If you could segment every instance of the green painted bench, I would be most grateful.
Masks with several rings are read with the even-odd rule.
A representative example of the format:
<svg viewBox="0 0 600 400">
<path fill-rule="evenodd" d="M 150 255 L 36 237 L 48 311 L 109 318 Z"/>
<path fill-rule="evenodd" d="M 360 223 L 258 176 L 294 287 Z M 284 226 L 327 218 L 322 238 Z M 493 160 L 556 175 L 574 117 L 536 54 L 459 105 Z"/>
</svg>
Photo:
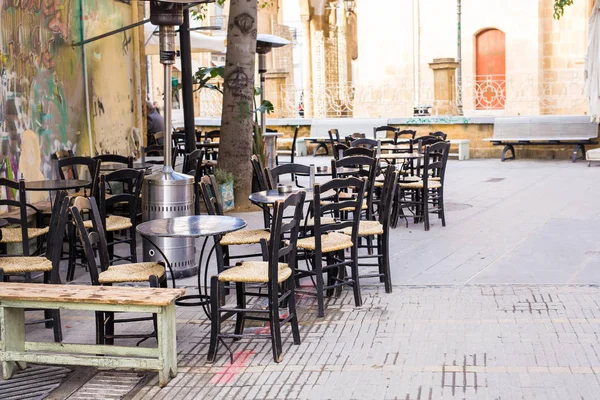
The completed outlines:
<svg viewBox="0 0 600 400">
<path fill-rule="evenodd" d="M 16 367 L 25 368 L 27 362 L 46 364 L 79 365 L 108 368 L 126 368 L 159 371 L 159 386 L 164 387 L 171 378 L 177 375 L 175 300 L 185 293 L 185 289 L 139 288 L 125 287 L 62 285 L 15 283 L 0 283 L 0 331 L 2 339 L 0 343 L 0 359 L 2 363 L 4 379 L 9 379 Z M 98 311 L 155 313 L 157 317 L 157 348 L 149 348 L 101 345 L 34 342 L 25 341 L 25 327 L 24 310 L 29 308 L 44 309 L 64 309 Z"/>
</svg>

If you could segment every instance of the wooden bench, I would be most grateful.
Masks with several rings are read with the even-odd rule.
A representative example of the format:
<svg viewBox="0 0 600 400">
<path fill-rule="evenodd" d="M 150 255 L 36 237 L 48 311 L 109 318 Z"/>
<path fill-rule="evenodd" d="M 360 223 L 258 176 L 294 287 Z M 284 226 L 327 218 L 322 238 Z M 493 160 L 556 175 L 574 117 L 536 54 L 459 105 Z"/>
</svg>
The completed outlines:
<svg viewBox="0 0 600 400">
<path fill-rule="evenodd" d="M 454 156 L 458 157 L 458 161 L 467 160 L 470 158 L 470 140 L 468 139 L 454 139 L 448 141 L 453 145 L 457 145 L 458 149 L 458 153 L 449 153 L 449 156 Z"/>
<path fill-rule="evenodd" d="M 504 145 L 500 160 L 515 159 L 514 145 L 575 145 L 572 155 L 573 163 L 578 159 L 586 159 L 585 144 L 597 144 L 598 130 L 598 124 L 590 122 L 589 117 L 585 116 L 537 116 L 535 117 L 509 117 L 495 118 L 494 127 L 494 136 L 483 140 L 491 142 L 495 145 Z M 509 150 L 513 156 L 506 157 Z M 579 158 L 578 152 L 583 153 Z"/>
<path fill-rule="evenodd" d="M 0 322 L 2 341 L 0 341 L 0 359 L 3 369 L 3 379 L 11 378 L 16 365 L 25 368 L 27 362 L 47 364 L 80 365 L 108 368 L 128 368 L 158 371 L 160 387 L 165 386 L 171 378 L 177 375 L 177 366 L 175 300 L 185 293 L 184 289 L 137 288 L 127 287 L 62 285 L 17 283 L 0 283 Z M 49 309 L 64 309 L 98 311 L 155 313 L 157 317 L 157 336 L 158 348 L 149 348 L 103 345 L 29 342 L 25 340 L 25 327 L 24 312 L 26 308 Z"/>
</svg>

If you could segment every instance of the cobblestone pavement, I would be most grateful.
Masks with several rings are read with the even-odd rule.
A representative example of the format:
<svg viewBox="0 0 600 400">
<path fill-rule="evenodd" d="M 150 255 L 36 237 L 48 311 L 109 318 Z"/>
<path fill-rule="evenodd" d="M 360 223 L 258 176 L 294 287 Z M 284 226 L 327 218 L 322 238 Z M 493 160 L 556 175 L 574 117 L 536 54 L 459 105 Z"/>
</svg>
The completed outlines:
<svg viewBox="0 0 600 400">
<path fill-rule="evenodd" d="M 245 340 L 230 345 L 236 359 L 230 364 L 227 350 L 221 347 L 219 361 L 212 366 L 206 364 L 209 325 L 203 315 L 181 309 L 178 316 L 179 374 L 166 388 L 159 389 L 154 379 L 136 395 L 136 399 L 474 399 L 597 399 L 600 388 L 600 359 L 598 353 L 600 322 L 600 289 L 590 286 L 439 286 L 441 287 L 395 287 L 391 296 L 374 287 L 364 291 L 365 303 L 361 308 L 354 307 L 351 293 L 346 291 L 342 298 L 329 301 L 325 319 L 317 319 L 312 297 L 300 300 L 302 345 L 292 345 L 289 327 L 284 330 L 284 360 L 279 365 L 272 361 L 269 341 Z"/>
</svg>

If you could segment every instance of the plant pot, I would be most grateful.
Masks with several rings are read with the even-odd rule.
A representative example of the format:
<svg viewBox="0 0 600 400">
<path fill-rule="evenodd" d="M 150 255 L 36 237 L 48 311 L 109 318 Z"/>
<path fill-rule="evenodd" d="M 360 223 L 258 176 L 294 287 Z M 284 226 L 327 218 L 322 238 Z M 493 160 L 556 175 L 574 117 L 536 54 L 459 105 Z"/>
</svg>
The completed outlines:
<svg viewBox="0 0 600 400">
<path fill-rule="evenodd" d="M 223 211 L 226 212 L 231 210 L 235 208 L 234 195 L 234 188 L 233 181 L 228 181 L 218 185 L 219 193 L 220 194 L 223 208 Z"/>
</svg>

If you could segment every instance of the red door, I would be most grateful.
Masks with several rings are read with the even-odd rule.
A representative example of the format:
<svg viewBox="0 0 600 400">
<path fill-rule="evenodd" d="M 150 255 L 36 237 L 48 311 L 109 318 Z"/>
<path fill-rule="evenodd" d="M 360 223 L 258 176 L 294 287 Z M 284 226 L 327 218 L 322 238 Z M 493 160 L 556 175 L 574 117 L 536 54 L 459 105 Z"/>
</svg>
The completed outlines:
<svg viewBox="0 0 600 400">
<path fill-rule="evenodd" d="M 504 109 L 506 96 L 506 84 L 505 35 L 502 31 L 495 29 L 489 29 L 478 34 L 476 38 L 476 88 L 477 94 L 476 109 Z"/>
</svg>

